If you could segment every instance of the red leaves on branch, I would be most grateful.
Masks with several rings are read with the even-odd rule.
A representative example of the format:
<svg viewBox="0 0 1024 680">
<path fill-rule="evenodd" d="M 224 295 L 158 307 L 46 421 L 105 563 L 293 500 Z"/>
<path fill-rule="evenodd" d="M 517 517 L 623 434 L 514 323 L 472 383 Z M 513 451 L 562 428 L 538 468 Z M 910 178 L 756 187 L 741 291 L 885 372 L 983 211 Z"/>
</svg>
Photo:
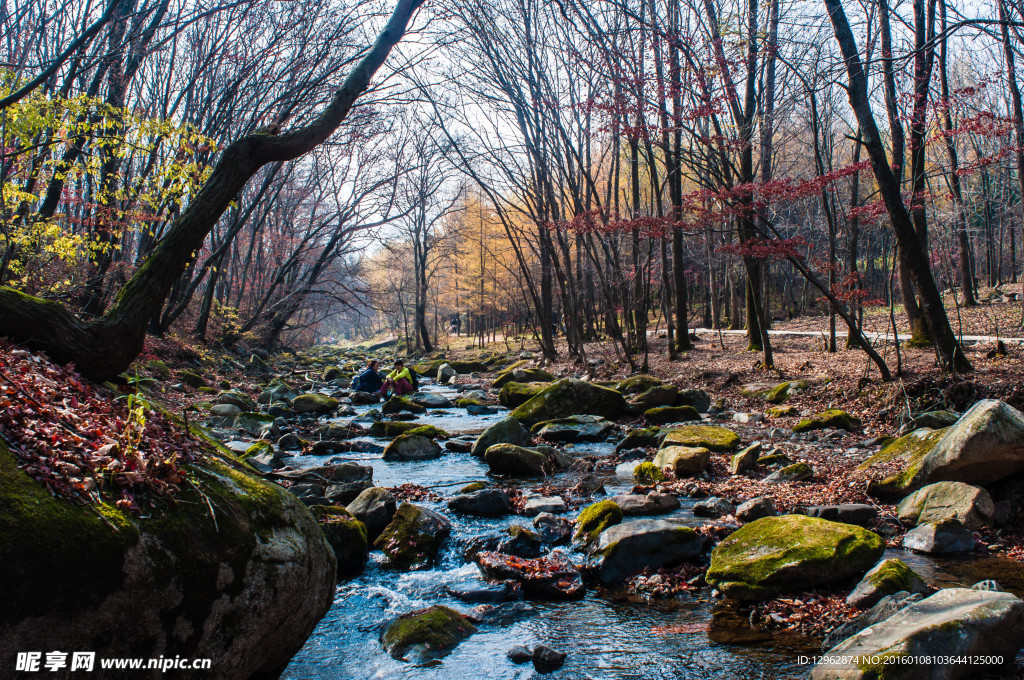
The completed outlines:
<svg viewBox="0 0 1024 680">
<path fill-rule="evenodd" d="M 172 497 L 186 477 L 182 466 L 200 459 L 202 445 L 180 426 L 158 411 L 146 408 L 144 423 L 133 422 L 126 402 L 84 380 L 70 367 L 58 366 L 41 357 L 0 340 L 0 435 L 21 464 L 21 469 L 45 485 L 54 494 L 86 502 L 104 496 L 126 510 L 139 511 L 141 505 L 153 506 L 156 497 Z M 125 445 L 126 435 L 133 427 L 142 430 L 130 433 L 135 446 Z"/>
<path fill-rule="evenodd" d="M 744 257 L 750 257 L 756 259 L 774 259 L 801 258 L 800 249 L 806 248 L 807 243 L 802 237 L 799 236 L 787 239 L 772 239 L 756 238 L 740 243 L 726 244 L 718 248 L 718 252 Z"/>
</svg>

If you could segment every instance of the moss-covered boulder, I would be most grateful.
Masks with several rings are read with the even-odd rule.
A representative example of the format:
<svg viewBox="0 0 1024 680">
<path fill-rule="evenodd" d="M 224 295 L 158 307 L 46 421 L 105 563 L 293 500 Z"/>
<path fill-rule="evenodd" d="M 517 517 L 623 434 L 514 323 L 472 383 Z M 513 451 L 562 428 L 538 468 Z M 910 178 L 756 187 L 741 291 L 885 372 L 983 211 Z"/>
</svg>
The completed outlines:
<svg viewBox="0 0 1024 680">
<path fill-rule="evenodd" d="M 475 441 L 471 450 L 471 456 L 482 457 L 488 448 L 496 444 L 511 444 L 519 446 L 527 446 L 531 441 L 531 434 L 519 421 L 512 417 L 508 417 L 491 425 L 483 431 Z"/>
<path fill-rule="evenodd" d="M 786 466 L 776 471 L 764 479 L 763 481 L 767 483 L 776 483 L 804 481 L 810 479 L 814 476 L 814 470 L 810 465 L 804 462 L 798 462 Z"/>
<path fill-rule="evenodd" d="M 600 416 L 580 415 L 561 419 L 537 423 L 531 429 L 532 433 L 549 442 L 599 441 L 604 439 L 614 426 L 612 422 Z"/>
<path fill-rule="evenodd" d="M 831 428 L 842 429 L 852 432 L 859 430 L 862 422 L 841 409 L 829 409 L 798 422 L 793 428 L 793 433 L 799 433 L 817 429 Z"/>
<path fill-rule="evenodd" d="M 178 371 L 177 377 L 183 384 L 196 389 L 206 386 L 206 381 L 204 377 L 197 372 L 189 369 Z"/>
<path fill-rule="evenodd" d="M 404 412 L 415 414 L 421 414 L 426 413 L 426 407 L 417 404 L 407 398 L 396 395 L 387 400 L 383 405 L 381 409 L 382 413 L 388 415 Z"/>
<path fill-rule="evenodd" d="M 637 448 L 655 447 L 658 446 L 661 434 L 661 427 L 654 426 L 632 430 L 621 440 L 616 445 L 616 451 L 622 451 Z"/>
<path fill-rule="evenodd" d="M 663 436 L 660 442 L 660 447 L 677 446 L 702 447 L 714 451 L 732 451 L 738 448 L 741 440 L 737 434 L 726 428 L 715 426 L 689 425 L 675 428 L 662 430 Z"/>
<path fill-rule="evenodd" d="M 784 402 L 791 396 L 805 391 L 810 386 L 807 381 L 799 380 L 801 381 L 790 381 L 781 383 L 774 386 L 767 390 L 764 395 L 764 400 L 770 403 L 777 404 Z"/>
<path fill-rule="evenodd" d="M 679 390 L 675 385 L 667 384 L 661 384 L 653 387 L 638 395 L 632 396 L 628 402 L 628 408 L 630 413 L 636 415 L 642 414 L 652 408 L 675 405 Z"/>
<path fill-rule="evenodd" d="M 918 523 L 937 522 L 950 518 L 957 519 L 970 529 L 978 530 L 991 525 L 995 511 L 994 503 L 988 491 L 983 488 L 959 482 L 938 482 L 919 489 L 902 500 L 897 509 L 897 515 L 902 523 L 915 527 Z"/>
<path fill-rule="evenodd" d="M 215 404 L 227 404 L 236 406 L 242 411 L 252 411 L 256 408 L 249 396 L 242 392 L 234 390 L 222 390 L 214 401 Z"/>
<path fill-rule="evenodd" d="M 663 520 L 642 519 L 610 527 L 599 535 L 593 554 L 597 578 L 605 585 L 622 583 L 633 574 L 646 568 L 657 569 L 693 558 L 701 552 L 703 538 L 693 529 Z"/>
<path fill-rule="evenodd" d="M 459 374 L 463 375 L 480 372 L 484 372 L 488 370 L 488 367 L 486 363 L 482 361 L 463 361 L 454 360 L 446 362 Z"/>
<path fill-rule="evenodd" d="M 499 403 L 507 408 L 513 409 L 527 402 L 546 388 L 552 383 L 546 382 L 522 383 L 512 381 L 504 384 L 499 393 L 498 398 Z"/>
<path fill-rule="evenodd" d="M 312 506 L 311 511 L 316 518 L 325 537 L 334 551 L 337 563 L 338 577 L 347 577 L 356 575 L 363 570 L 368 556 L 368 532 L 366 526 L 345 508 L 338 506 Z"/>
<path fill-rule="evenodd" d="M 654 459 L 653 465 L 662 470 L 668 469 L 677 477 L 697 475 L 704 471 L 710 461 L 711 451 L 704 447 L 668 446 L 659 450 Z"/>
<path fill-rule="evenodd" d="M 794 417 L 799 416 L 799 411 L 795 406 L 789 405 L 784 406 L 777 406 L 768 408 L 765 412 L 768 416 L 773 418 L 790 417 Z"/>
<path fill-rule="evenodd" d="M 329 412 L 338 408 L 339 404 L 338 400 L 332 397 L 317 393 L 308 393 L 298 395 L 293 399 L 292 408 L 295 413 L 311 413 L 320 414 Z"/>
<path fill-rule="evenodd" d="M 874 606 L 882 598 L 900 591 L 904 591 L 914 594 L 928 594 L 931 589 L 923 579 L 901 560 L 897 559 L 888 559 L 880 562 L 867 572 L 862 579 L 846 599 L 846 603 L 864 610 Z"/>
<path fill-rule="evenodd" d="M 665 481 L 666 477 L 660 468 L 652 462 L 641 462 L 633 469 L 633 477 L 635 481 L 641 484 L 650 484 Z"/>
<path fill-rule="evenodd" d="M 615 389 L 621 393 L 627 395 L 639 395 L 654 387 L 661 385 L 663 381 L 648 375 L 638 375 L 622 380 L 617 384 Z"/>
<path fill-rule="evenodd" d="M 564 379 L 550 385 L 526 402 L 515 409 L 511 415 L 528 427 L 542 421 L 555 420 L 575 415 L 587 414 L 601 416 L 613 420 L 626 412 L 626 403 L 621 393 L 615 390 L 576 379 Z"/>
<path fill-rule="evenodd" d="M 598 537 L 604 530 L 621 522 L 624 515 L 618 504 L 611 500 L 603 500 L 587 507 L 582 510 L 576 520 L 573 540 L 579 545 L 592 545 Z"/>
<path fill-rule="evenodd" d="M 442 605 L 435 605 L 404 614 L 390 624 L 381 637 L 381 642 L 385 650 L 395 659 L 421 664 L 447 655 L 463 641 L 478 630 L 466 617 L 454 610 Z"/>
<path fill-rule="evenodd" d="M 670 423 L 693 421 L 701 421 L 701 416 L 693 407 L 687 406 L 663 406 L 649 409 L 643 413 L 645 423 L 649 425 L 662 425 Z"/>
<path fill-rule="evenodd" d="M 434 441 L 425 437 L 409 432 L 398 436 L 385 447 L 382 458 L 386 461 L 415 461 L 439 458 L 442 453 L 441 447 Z"/>
<path fill-rule="evenodd" d="M 730 597 L 746 600 L 765 599 L 781 592 L 804 590 L 861 575 L 877 562 L 886 548 L 883 539 L 872 532 L 857 526 L 797 515 L 761 518 L 749 523 L 724 539 L 713 551 L 706 581 Z"/>
<path fill-rule="evenodd" d="M 106 502 L 82 505 L 57 497 L 20 469 L 14 456 L 0 443 L 0 577 L 8 585 L 0 612 L 0 658 L 13 660 L 18 650 L 100 650 L 103 655 L 150 658 L 209 657 L 220 678 L 278 677 L 332 603 L 336 582 L 334 553 L 306 507 L 284 489 L 247 473 L 226 455 L 211 451 L 202 463 L 186 467 L 192 482 L 183 485 L 175 503 L 159 502 L 141 518 Z"/>
<path fill-rule="evenodd" d="M 874 479 L 869 482 L 868 491 L 871 495 L 885 499 L 898 499 L 910 492 L 916 475 L 924 458 L 946 434 L 948 428 L 934 431 L 925 429 L 914 431 L 889 443 L 859 466 L 862 471 L 890 463 L 898 464 L 898 470 L 879 479 Z"/>
<path fill-rule="evenodd" d="M 451 526 L 447 519 L 430 509 L 409 503 L 402 503 L 397 509 L 391 521 L 374 543 L 374 547 L 383 550 L 387 565 L 393 568 L 409 570 L 426 569 L 433 565 L 440 547 L 451 531 Z"/>
<path fill-rule="evenodd" d="M 761 442 L 754 442 L 733 456 L 730 462 L 730 474 L 735 475 L 756 468 L 758 460 L 763 449 Z"/>
<path fill-rule="evenodd" d="M 321 380 L 324 382 L 330 382 L 345 377 L 345 373 L 341 367 L 335 366 L 331 366 L 324 369 L 321 376 Z"/>
<path fill-rule="evenodd" d="M 491 385 L 491 389 L 499 389 L 509 382 L 526 383 L 533 383 L 535 382 L 548 383 L 555 381 L 556 377 L 550 373 L 540 368 L 517 368 L 504 371 L 498 375 Z"/>
<path fill-rule="evenodd" d="M 233 429 L 241 431 L 256 437 L 262 436 L 264 432 L 273 430 L 275 423 L 275 417 L 268 414 L 256 412 L 243 412 L 237 415 L 232 425 Z"/>
<path fill-rule="evenodd" d="M 491 472 L 495 474 L 514 476 L 542 476 L 550 474 L 565 467 L 569 461 L 565 456 L 556 450 L 549 447 L 541 447 L 527 448 L 511 444 L 499 443 L 487 448 L 483 457 Z"/>
</svg>

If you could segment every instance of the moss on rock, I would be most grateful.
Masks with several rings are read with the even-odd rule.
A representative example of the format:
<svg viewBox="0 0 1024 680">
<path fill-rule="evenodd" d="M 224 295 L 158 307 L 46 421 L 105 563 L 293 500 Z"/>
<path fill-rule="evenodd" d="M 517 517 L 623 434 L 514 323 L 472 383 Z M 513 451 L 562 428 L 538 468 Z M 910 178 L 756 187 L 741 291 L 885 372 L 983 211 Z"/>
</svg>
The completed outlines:
<svg viewBox="0 0 1024 680">
<path fill-rule="evenodd" d="M 648 375 L 638 375 L 623 380 L 616 384 L 616 389 L 623 394 L 630 395 L 635 394 L 639 395 L 654 387 L 663 384 L 661 380 Z"/>
<path fill-rule="evenodd" d="M 779 406 L 768 408 L 765 412 L 768 416 L 777 418 L 780 417 L 794 417 L 799 415 L 799 410 L 795 407 L 791 405 L 786 406 Z"/>
<path fill-rule="evenodd" d="M 605 529 L 622 522 L 624 516 L 621 507 L 613 500 L 604 500 L 586 507 L 581 511 L 576 520 L 576 527 L 574 533 L 574 540 L 585 545 L 591 545 Z"/>
<path fill-rule="evenodd" d="M 292 405 L 292 409 L 297 413 L 326 413 L 334 410 L 338 408 L 340 402 L 336 399 L 319 393 L 308 393 L 296 396 L 293 400 Z"/>
<path fill-rule="evenodd" d="M 551 385 L 546 382 L 522 383 L 512 381 L 504 384 L 499 393 L 498 400 L 500 404 L 508 408 L 515 408 L 525 403 Z"/>
<path fill-rule="evenodd" d="M 658 445 L 662 428 L 655 426 L 631 430 L 624 438 L 617 443 L 616 450 L 621 451 L 636 448 L 656 447 Z"/>
<path fill-rule="evenodd" d="M 661 431 L 665 434 L 660 443 L 660 447 L 675 446 L 703 447 L 713 451 L 732 451 L 738 448 L 741 440 L 737 434 L 723 427 L 698 425 L 688 425 Z"/>
<path fill-rule="evenodd" d="M 898 461 L 904 465 L 901 470 L 880 480 L 869 481 L 868 492 L 875 497 L 887 499 L 900 499 L 912 490 L 912 484 L 923 460 L 946 434 L 948 427 L 939 430 L 927 431 L 917 430 L 890 443 L 858 467 L 863 470 L 885 463 Z"/>
<path fill-rule="evenodd" d="M 697 410 L 691 406 L 666 406 L 651 408 L 645 411 L 643 415 L 646 423 L 650 425 L 661 425 L 669 423 L 692 421 L 700 421 L 701 417 Z"/>
<path fill-rule="evenodd" d="M 477 631 L 476 627 L 463 615 L 443 605 L 435 605 L 430 607 L 406 613 L 390 624 L 381 637 L 382 644 L 387 652 L 393 657 L 400 660 L 408 660 L 420 663 L 443 657 L 449 653 L 461 642 Z"/>
<path fill-rule="evenodd" d="M 621 393 L 615 390 L 576 379 L 563 379 L 550 385 L 526 402 L 515 409 L 512 416 L 528 427 L 539 422 L 558 419 L 581 414 L 597 415 L 610 419 L 614 419 L 626 412 L 626 403 Z"/>
<path fill-rule="evenodd" d="M 366 526 L 342 506 L 315 506 L 309 509 L 317 520 L 324 535 L 334 552 L 337 562 L 338 577 L 354 576 L 363 570 L 368 556 L 368 532 Z"/>
<path fill-rule="evenodd" d="M 798 394 L 804 391 L 809 387 L 810 383 L 806 381 L 801 380 L 799 381 L 790 381 L 781 383 L 774 386 L 767 391 L 764 396 L 765 401 L 775 404 L 781 403 L 787 400 L 791 395 Z"/>
<path fill-rule="evenodd" d="M 793 433 L 799 433 L 816 429 L 833 428 L 856 432 L 861 426 L 861 421 L 840 409 L 829 409 L 800 421 L 793 428 Z"/>
<path fill-rule="evenodd" d="M 658 466 L 651 462 L 644 461 L 635 467 L 633 473 L 634 480 L 641 483 L 661 482 L 667 478 Z"/>
</svg>

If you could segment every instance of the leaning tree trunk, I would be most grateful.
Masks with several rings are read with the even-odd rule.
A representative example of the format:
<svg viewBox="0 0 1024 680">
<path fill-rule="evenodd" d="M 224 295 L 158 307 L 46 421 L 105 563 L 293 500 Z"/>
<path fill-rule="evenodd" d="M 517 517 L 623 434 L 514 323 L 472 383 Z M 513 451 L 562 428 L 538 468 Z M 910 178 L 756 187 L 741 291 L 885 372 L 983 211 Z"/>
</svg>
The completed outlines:
<svg viewBox="0 0 1024 680">
<path fill-rule="evenodd" d="M 223 152 L 207 181 L 153 252 L 121 290 L 106 314 L 91 321 L 80 320 L 60 303 L 34 297 L 7 287 L 0 287 L 0 334 L 47 352 L 55 361 L 74 364 L 83 375 L 94 380 L 111 379 L 126 369 L 142 349 L 149 320 L 158 312 L 172 286 L 185 270 L 219 218 L 253 175 L 266 163 L 295 159 L 307 153 L 330 137 L 346 117 L 357 99 L 369 86 L 370 80 L 402 37 L 411 18 L 424 0 L 399 0 L 394 12 L 372 47 L 348 76 L 327 107 L 307 125 L 279 135 L 260 132 L 248 135 L 230 144 Z"/>
</svg>

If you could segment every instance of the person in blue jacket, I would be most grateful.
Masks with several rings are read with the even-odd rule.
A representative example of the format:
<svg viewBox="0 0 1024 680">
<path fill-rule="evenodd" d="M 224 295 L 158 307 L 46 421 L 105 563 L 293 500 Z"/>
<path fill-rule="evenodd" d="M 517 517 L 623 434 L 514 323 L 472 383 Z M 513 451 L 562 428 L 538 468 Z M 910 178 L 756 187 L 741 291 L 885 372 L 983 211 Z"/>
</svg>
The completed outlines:
<svg viewBox="0 0 1024 680">
<path fill-rule="evenodd" d="M 353 379 L 352 388 L 357 391 L 372 393 L 379 391 L 383 385 L 383 381 L 379 374 L 379 361 L 375 360 L 370 360 L 363 372 L 362 372 Z"/>
</svg>

